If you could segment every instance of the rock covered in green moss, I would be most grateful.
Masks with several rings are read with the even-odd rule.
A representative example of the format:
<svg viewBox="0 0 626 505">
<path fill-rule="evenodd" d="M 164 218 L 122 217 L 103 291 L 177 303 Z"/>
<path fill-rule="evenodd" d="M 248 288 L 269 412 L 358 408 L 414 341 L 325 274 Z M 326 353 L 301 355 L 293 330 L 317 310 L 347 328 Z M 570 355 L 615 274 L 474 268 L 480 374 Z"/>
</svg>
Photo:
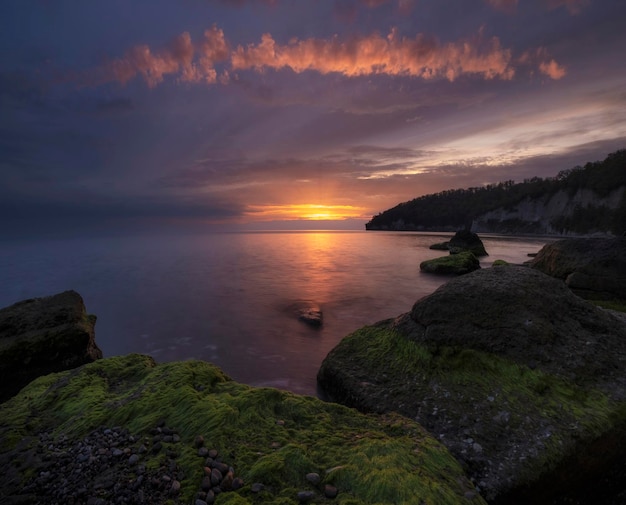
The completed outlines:
<svg viewBox="0 0 626 505">
<path fill-rule="evenodd" d="M 478 259 L 470 252 L 463 252 L 424 261 L 420 263 L 420 270 L 426 273 L 442 274 L 447 275 L 461 275 L 466 274 L 475 270 L 480 269 L 480 264 Z"/>
<path fill-rule="evenodd" d="M 463 464 L 488 500 L 497 503 L 550 503 L 555 494 L 581 499 L 584 487 L 595 481 L 608 488 L 603 476 L 612 468 L 623 468 L 626 437 L 626 324 L 574 295 L 563 283 L 526 267 L 509 267 L 484 269 L 452 280 L 415 304 L 411 312 L 358 331 L 341 341 L 324 361 L 318 375 L 319 384 L 336 400 L 366 411 L 383 412 L 396 411 L 420 422 L 446 445 Z M 599 502 L 593 494 L 576 503 Z"/>
<path fill-rule="evenodd" d="M 80 295 L 74 291 L 67 291 L 56 295 L 22 301 L 0 310 L 0 401 L 6 400 L 35 378 L 53 372 L 70 369 L 93 361 L 102 357 L 102 353 L 96 344 L 94 336 L 95 316 L 87 315 L 84 303 Z"/>
<path fill-rule="evenodd" d="M 37 486 L 27 486 L 48 470 L 54 458 L 45 460 L 46 450 L 37 453 L 42 432 L 47 434 L 45 447 L 77 447 L 104 427 L 118 427 L 121 442 L 107 461 L 109 478 L 120 486 L 96 487 L 94 478 L 85 477 L 81 497 L 107 500 L 139 479 L 138 467 L 154 481 L 161 494 L 150 496 L 150 486 L 138 485 L 147 503 L 191 503 L 209 491 L 202 488 L 208 460 L 218 452 L 241 480 L 241 488 L 215 497 L 218 504 L 276 503 L 298 505 L 298 492 L 312 493 L 312 503 L 324 502 L 336 494 L 333 503 L 346 505 L 385 504 L 485 504 L 454 458 L 416 422 L 394 414 L 382 416 L 364 415 L 346 407 L 270 388 L 255 388 L 235 383 L 214 365 L 198 361 L 157 364 L 148 356 L 134 355 L 99 360 L 79 368 L 38 378 L 0 407 L 0 465 L 8 470 L 0 474 L 0 488 L 8 500 L 57 503 L 52 484 L 40 495 Z M 155 425 L 172 428 L 171 438 L 155 435 Z M 89 476 L 90 459 L 85 460 L 84 475 Z M 200 455 L 199 450 L 210 447 L 216 451 Z M 320 475 L 319 481 L 310 479 L 313 473 Z"/>
</svg>

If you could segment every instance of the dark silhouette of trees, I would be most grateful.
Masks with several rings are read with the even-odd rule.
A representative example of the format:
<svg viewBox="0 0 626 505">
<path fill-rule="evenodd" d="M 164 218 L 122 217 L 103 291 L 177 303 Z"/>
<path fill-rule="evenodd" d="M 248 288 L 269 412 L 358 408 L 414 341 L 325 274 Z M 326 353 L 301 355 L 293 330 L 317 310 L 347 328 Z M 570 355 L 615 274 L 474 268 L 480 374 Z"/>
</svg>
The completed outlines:
<svg viewBox="0 0 626 505">
<path fill-rule="evenodd" d="M 517 184 L 512 180 L 472 188 L 447 190 L 434 194 L 426 195 L 400 204 L 373 217 L 366 225 L 367 230 L 455 230 L 469 227 L 474 219 L 492 210 L 502 208 L 509 211 L 526 198 L 550 197 L 559 191 L 565 191 L 571 196 L 581 189 L 591 190 L 601 197 L 605 197 L 612 191 L 622 186 L 626 186 L 626 149 L 609 154 L 605 160 L 586 163 L 584 167 L 578 166 L 561 171 L 553 178 L 534 177 Z M 626 192 L 621 204 L 616 210 L 603 206 L 591 206 L 575 208 L 573 215 L 556 220 L 553 224 L 558 230 L 582 233 L 595 230 L 605 230 L 620 235 L 626 230 Z"/>
</svg>

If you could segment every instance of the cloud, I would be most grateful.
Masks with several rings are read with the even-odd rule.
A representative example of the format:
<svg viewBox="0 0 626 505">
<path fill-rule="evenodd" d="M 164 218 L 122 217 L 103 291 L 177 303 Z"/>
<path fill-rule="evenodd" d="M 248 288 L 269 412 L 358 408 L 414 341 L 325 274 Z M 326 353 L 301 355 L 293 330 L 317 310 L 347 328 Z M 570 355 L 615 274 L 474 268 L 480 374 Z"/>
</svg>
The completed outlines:
<svg viewBox="0 0 626 505">
<path fill-rule="evenodd" d="M 556 9 L 561 7 L 565 7 L 572 15 L 576 15 L 580 13 L 583 9 L 589 2 L 589 0 L 547 0 L 547 4 L 549 9 Z"/>
<path fill-rule="evenodd" d="M 270 34 L 264 34 L 259 44 L 250 44 L 246 47 L 238 46 L 230 58 L 234 70 L 254 69 L 259 70 L 288 68 L 299 74 L 309 70 L 324 74 L 337 73 L 350 77 L 369 75 L 400 75 L 418 77 L 425 79 L 444 78 L 452 81 L 465 74 L 479 75 L 486 79 L 511 79 L 515 72 L 511 64 L 511 50 L 502 48 L 497 36 L 485 41 L 480 34 L 472 40 L 443 44 L 432 37 L 420 33 L 413 39 L 399 36 L 396 30 L 392 30 L 386 38 L 378 34 L 341 39 L 336 36 L 330 39 L 294 39 L 286 45 L 279 45 Z"/>
<path fill-rule="evenodd" d="M 589 0 L 544 0 L 548 9 L 552 10 L 564 7 L 573 15 L 579 14 L 585 6 L 589 4 Z M 485 0 L 489 5 L 498 10 L 511 13 L 515 11 L 520 0 Z"/>
<path fill-rule="evenodd" d="M 397 29 L 392 29 L 386 37 L 376 33 L 346 37 L 295 39 L 280 45 L 269 32 L 261 36 L 261 42 L 238 46 L 232 51 L 222 29 L 215 26 L 204 31 L 204 38 L 195 43 L 188 32 L 181 33 L 163 50 L 154 50 L 145 44 L 133 46 L 123 57 L 106 62 L 97 69 L 85 72 L 78 80 L 85 85 L 99 85 L 110 82 L 125 84 L 139 75 L 149 87 L 156 87 L 167 76 L 174 76 L 179 82 L 215 84 L 219 82 L 225 85 L 240 79 L 237 71 L 254 70 L 258 72 L 287 69 L 299 74 L 309 71 L 323 75 L 334 74 L 350 78 L 365 76 L 404 76 L 427 80 L 446 79 L 452 82 L 463 76 L 476 76 L 488 80 L 511 80 L 516 74 L 515 64 L 525 64 L 540 60 L 540 71 L 553 79 L 561 79 L 565 74 L 565 68 L 549 58 L 544 48 L 527 51 L 518 58 L 513 58 L 511 49 L 503 47 L 498 37 L 485 37 L 482 29 L 473 37 L 453 42 L 441 42 L 436 37 L 421 33 L 412 37 L 400 36 Z M 493 3 L 504 0 L 488 0 Z"/>
<path fill-rule="evenodd" d="M 189 33 L 185 32 L 175 38 L 165 50 L 155 52 L 147 44 L 133 46 L 123 57 L 107 62 L 94 72 L 89 72 L 81 79 L 87 84 L 103 84 L 109 82 L 117 82 L 125 84 L 137 76 L 141 76 L 149 87 L 154 87 L 162 82 L 166 75 L 177 75 L 181 82 L 197 82 L 204 81 L 211 84 L 217 82 L 217 72 L 215 65 L 228 59 L 229 55 L 229 48 L 222 30 L 215 26 L 204 31 L 204 37 L 198 44 L 193 44 Z"/>
<path fill-rule="evenodd" d="M 489 4 L 496 9 L 501 10 L 507 12 L 514 12 L 518 4 L 518 0 L 484 0 Z"/>
<path fill-rule="evenodd" d="M 539 66 L 539 70 L 544 74 L 550 77 L 551 79 L 558 80 L 562 78 L 566 75 L 566 71 L 564 66 L 560 65 L 553 59 L 548 62 L 542 62 Z"/>
</svg>

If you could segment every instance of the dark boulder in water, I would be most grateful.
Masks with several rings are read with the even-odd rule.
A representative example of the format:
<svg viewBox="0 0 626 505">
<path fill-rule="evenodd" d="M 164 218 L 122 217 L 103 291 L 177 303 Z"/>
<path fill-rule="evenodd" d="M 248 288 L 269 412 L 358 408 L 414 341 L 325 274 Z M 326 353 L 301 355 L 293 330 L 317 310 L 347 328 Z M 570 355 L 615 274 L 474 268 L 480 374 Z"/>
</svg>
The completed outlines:
<svg viewBox="0 0 626 505">
<path fill-rule="evenodd" d="M 468 251 L 474 254 L 476 257 L 487 256 L 488 254 L 485 249 L 482 241 L 477 234 L 467 230 L 459 230 L 448 243 L 448 248 L 452 254 Z"/>
<path fill-rule="evenodd" d="M 476 233 L 474 233 L 468 230 L 460 230 L 448 241 L 433 244 L 428 248 L 435 250 L 446 250 L 453 254 L 457 254 L 463 252 L 470 252 L 477 257 L 486 256 L 488 255 L 481 240 Z"/>
</svg>

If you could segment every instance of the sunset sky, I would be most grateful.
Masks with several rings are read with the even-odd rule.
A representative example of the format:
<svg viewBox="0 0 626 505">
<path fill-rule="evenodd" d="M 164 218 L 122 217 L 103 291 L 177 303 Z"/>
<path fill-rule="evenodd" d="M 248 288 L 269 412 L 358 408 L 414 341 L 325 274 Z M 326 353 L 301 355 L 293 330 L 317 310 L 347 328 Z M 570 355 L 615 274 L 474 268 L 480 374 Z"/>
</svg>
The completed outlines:
<svg viewBox="0 0 626 505">
<path fill-rule="evenodd" d="M 561 170 L 601 158 L 626 145 L 626 6 L 625 0 L 7 0 L 0 3 L 0 232 L 127 228 L 155 226 L 225 228 L 340 227 L 361 229 L 374 214 L 423 194 L 508 180 L 553 176 Z"/>
</svg>

